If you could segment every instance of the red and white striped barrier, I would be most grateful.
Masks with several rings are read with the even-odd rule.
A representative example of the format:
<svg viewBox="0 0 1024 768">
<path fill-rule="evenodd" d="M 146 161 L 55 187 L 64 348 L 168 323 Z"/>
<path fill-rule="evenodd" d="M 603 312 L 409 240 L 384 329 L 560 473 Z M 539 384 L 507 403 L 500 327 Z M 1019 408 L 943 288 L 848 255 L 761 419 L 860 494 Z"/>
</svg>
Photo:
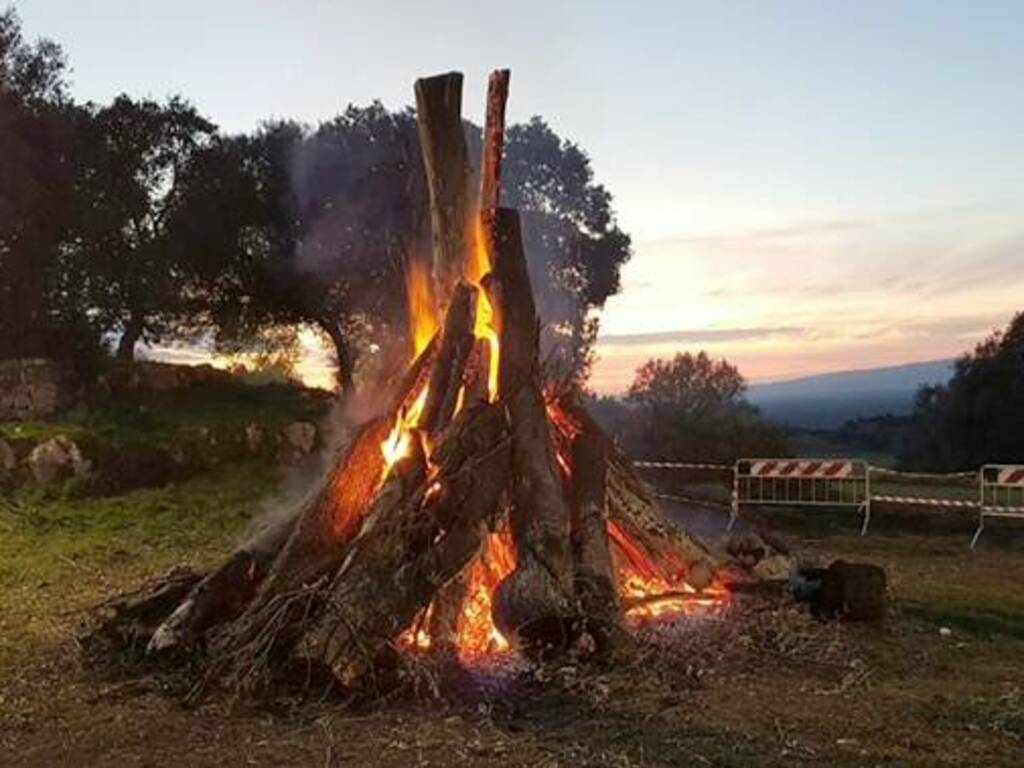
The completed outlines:
<svg viewBox="0 0 1024 768">
<path fill-rule="evenodd" d="M 983 466 L 980 471 L 980 501 L 979 524 L 971 543 L 971 549 L 975 547 L 984 529 L 986 518 L 1007 518 L 1024 519 L 1024 465 L 1009 465 L 993 464 Z"/>
<path fill-rule="evenodd" d="M 663 469 L 680 469 L 703 470 L 732 470 L 732 465 L 709 463 L 675 462 L 654 461 L 637 461 L 632 464 L 638 468 Z"/>
<path fill-rule="evenodd" d="M 853 476 L 857 465 L 864 466 L 858 462 L 847 460 L 751 460 L 749 468 L 749 475 L 757 477 L 808 477 L 831 478 L 844 478 Z"/>
</svg>

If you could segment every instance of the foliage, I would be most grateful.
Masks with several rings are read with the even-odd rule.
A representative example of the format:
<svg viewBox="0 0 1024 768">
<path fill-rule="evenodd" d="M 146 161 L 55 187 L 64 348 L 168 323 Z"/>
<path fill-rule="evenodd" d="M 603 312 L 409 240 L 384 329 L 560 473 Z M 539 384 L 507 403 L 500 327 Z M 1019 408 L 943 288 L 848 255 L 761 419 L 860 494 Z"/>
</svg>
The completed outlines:
<svg viewBox="0 0 1024 768">
<path fill-rule="evenodd" d="M 907 468 L 938 471 L 975 469 L 984 463 L 1018 463 L 1024 460 L 1024 313 L 1018 313 L 1005 330 L 994 333 L 957 361 L 954 375 L 947 386 L 922 386 L 915 399 L 913 423 L 902 462 Z"/>
<path fill-rule="evenodd" d="M 508 127 L 503 170 L 503 204 L 521 210 L 524 242 L 540 316 L 543 320 L 541 347 L 550 375 L 579 384 L 585 381 L 593 361 L 593 347 L 599 325 L 593 311 L 602 308 L 607 298 L 620 290 L 620 269 L 631 256 L 631 239 L 616 225 L 611 195 L 604 186 L 596 183 L 588 155 L 576 144 L 560 137 L 538 116 L 527 123 Z"/>
<path fill-rule="evenodd" d="M 333 345 L 341 387 L 353 388 L 362 372 L 384 372 L 406 362 L 408 350 L 404 281 L 407 261 L 430 254 L 427 196 L 414 112 L 390 112 L 379 103 L 352 107 L 312 130 L 287 120 L 269 122 L 248 135 L 225 136 L 179 96 L 160 102 L 121 95 L 106 105 L 74 105 L 65 92 L 63 52 L 52 42 L 25 43 L 13 10 L 0 15 L 0 152 L 15 165 L 0 181 L 0 356 L 63 356 L 116 338 L 118 357 L 130 358 L 138 341 L 211 340 L 218 346 L 243 346 L 283 327 L 316 326 Z M 597 329 L 595 312 L 619 287 L 619 270 L 630 255 L 630 240 L 615 223 L 611 194 L 596 181 L 586 153 L 537 118 L 507 130 L 503 204 L 519 207 L 542 326 L 542 349 L 550 375 L 580 385 L 589 371 Z M 479 157 L 480 128 L 464 123 L 474 159 Z"/>
<path fill-rule="evenodd" d="M 65 81 L 66 63 L 61 49 L 51 41 L 25 42 L 16 13 L 11 8 L 0 14 L 0 155 L 3 171 L 0 175 L 0 357 L 45 355 L 75 357 L 94 349 L 99 335 L 80 293 L 83 281 L 80 265 L 71 258 L 69 245 L 78 239 L 77 227 L 83 210 L 78 193 L 79 174 L 76 139 L 80 113 L 67 99 Z"/>
<path fill-rule="evenodd" d="M 786 446 L 782 431 L 761 418 L 756 408 L 744 399 L 746 384 L 738 369 L 724 360 L 713 360 L 703 351 L 696 354 L 678 353 L 671 360 L 653 359 L 639 367 L 626 399 L 635 407 L 635 417 L 624 437 L 627 449 L 635 456 L 662 459 L 729 463 L 743 456 L 775 456 L 785 454 Z"/>
<path fill-rule="evenodd" d="M 177 233 L 171 225 L 181 220 L 171 215 L 185 190 L 178 182 L 192 158 L 213 135 L 214 126 L 199 115 L 194 107 L 175 97 L 162 104 L 149 100 L 136 101 L 122 94 L 106 107 L 89 106 L 89 120 L 83 120 L 78 139 L 84 146 L 78 157 L 83 180 L 78 193 L 88 205 L 88 214 L 83 216 L 80 258 L 87 264 L 90 277 L 90 308 L 97 313 L 105 331 L 119 335 L 118 357 L 131 360 L 137 340 L 155 342 L 179 332 L 190 308 L 185 302 L 184 273 L 173 244 Z"/>
</svg>

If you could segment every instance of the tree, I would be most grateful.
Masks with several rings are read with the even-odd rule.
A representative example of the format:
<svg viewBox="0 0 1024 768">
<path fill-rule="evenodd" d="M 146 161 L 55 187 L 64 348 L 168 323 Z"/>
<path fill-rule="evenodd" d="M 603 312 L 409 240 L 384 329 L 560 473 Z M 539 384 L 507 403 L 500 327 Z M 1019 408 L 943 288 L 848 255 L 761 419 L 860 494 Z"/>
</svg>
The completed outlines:
<svg viewBox="0 0 1024 768">
<path fill-rule="evenodd" d="M 972 470 L 986 463 L 1014 463 L 1024 460 L 1024 312 L 1016 315 L 1005 330 L 995 332 L 956 361 L 953 377 L 947 385 L 922 387 L 917 393 L 913 413 L 913 422 L 903 463 L 909 468 L 935 470 Z"/>
<path fill-rule="evenodd" d="M 90 107 L 91 117 L 81 128 L 86 148 L 80 160 L 87 173 L 79 193 L 90 203 L 84 225 L 83 254 L 93 275 L 91 303 L 107 331 L 118 334 L 117 357 L 131 360 L 138 340 L 153 342 L 177 334 L 190 316 L 183 285 L 185 273 L 176 255 L 172 214 L 182 193 L 180 179 L 196 153 L 211 141 L 216 128 L 178 97 L 161 104 L 150 100 L 136 101 L 122 94 L 107 107 Z"/>
<path fill-rule="evenodd" d="M 785 454 L 785 441 L 781 430 L 762 419 L 757 410 L 745 400 L 746 383 L 736 367 L 724 360 L 713 360 L 702 351 L 695 356 L 689 353 L 677 353 L 671 360 L 653 359 L 641 365 L 628 391 L 627 400 L 635 409 L 634 426 L 624 435 L 628 450 L 638 456 L 688 461 L 731 462 L 742 456 L 772 456 Z"/>
<path fill-rule="evenodd" d="M 77 158 L 77 131 L 83 115 L 67 98 L 64 78 L 66 66 L 62 50 L 51 41 L 25 42 L 17 15 L 12 9 L 0 13 L 0 181 L 0 357 L 48 356 L 73 357 L 94 347 L 99 336 L 81 295 L 85 277 L 73 249 L 81 234 L 76 229 L 84 212 L 77 191 L 81 178 Z"/>
<path fill-rule="evenodd" d="M 525 246 L 538 305 L 538 314 L 543 319 L 542 352 L 551 375 L 578 383 L 585 381 L 593 361 L 593 347 L 599 325 L 593 310 L 602 308 L 608 297 L 620 291 L 620 271 L 631 255 L 631 239 L 616 225 L 611 194 L 595 180 L 588 156 L 577 144 L 561 138 L 538 116 L 525 123 L 508 128 L 503 169 L 504 204 L 520 209 Z"/>
</svg>

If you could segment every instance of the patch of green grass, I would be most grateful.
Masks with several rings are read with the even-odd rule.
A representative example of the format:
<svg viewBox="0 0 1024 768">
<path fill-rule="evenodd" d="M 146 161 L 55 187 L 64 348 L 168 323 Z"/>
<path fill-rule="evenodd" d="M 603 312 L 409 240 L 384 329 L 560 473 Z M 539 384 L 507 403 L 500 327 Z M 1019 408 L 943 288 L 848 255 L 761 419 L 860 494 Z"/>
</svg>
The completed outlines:
<svg viewBox="0 0 1024 768">
<path fill-rule="evenodd" d="M 911 617 L 938 627 L 944 626 L 981 638 L 1009 637 L 1024 640 L 1024 595 L 1019 590 L 975 584 L 968 587 L 954 584 L 932 585 L 916 589 L 912 597 L 901 601 L 904 612 Z"/>
<path fill-rule="evenodd" d="M 62 560 L 79 560 L 101 567 L 126 559 L 140 559 L 225 548 L 246 526 L 260 500 L 275 488 L 279 471 L 267 462 L 253 460 L 224 466 L 185 482 L 129 492 L 119 496 L 77 499 L 32 488 L 19 489 L 10 495 L 0 497 L 0 583 L 18 583 L 44 574 Z"/>
<path fill-rule="evenodd" d="M 140 391 L 122 394 L 107 400 L 79 406 L 53 420 L 0 423 L 0 437 L 37 442 L 63 433 L 76 440 L 94 439 L 110 446 L 174 442 L 203 428 L 214 434 L 240 430 L 250 423 L 258 423 L 269 429 L 277 429 L 295 420 L 317 420 L 325 413 L 328 401 L 323 393 L 280 385 L 254 387 L 232 382 L 200 385 L 161 391 Z"/>
</svg>

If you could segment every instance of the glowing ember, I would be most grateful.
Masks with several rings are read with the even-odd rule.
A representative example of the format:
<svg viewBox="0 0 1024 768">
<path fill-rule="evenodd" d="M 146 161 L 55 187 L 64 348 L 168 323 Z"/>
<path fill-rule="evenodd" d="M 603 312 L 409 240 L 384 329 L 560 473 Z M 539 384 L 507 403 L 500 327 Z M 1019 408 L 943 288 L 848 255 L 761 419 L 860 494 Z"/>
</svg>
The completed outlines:
<svg viewBox="0 0 1024 768">
<path fill-rule="evenodd" d="M 481 552 L 467 569 L 468 589 L 457 631 L 457 645 L 460 658 L 464 661 L 471 661 L 482 656 L 507 650 L 510 644 L 495 626 L 492 617 L 492 595 L 499 582 L 513 571 L 515 566 L 515 556 L 509 528 L 507 524 L 487 537 Z"/>
</svg>

